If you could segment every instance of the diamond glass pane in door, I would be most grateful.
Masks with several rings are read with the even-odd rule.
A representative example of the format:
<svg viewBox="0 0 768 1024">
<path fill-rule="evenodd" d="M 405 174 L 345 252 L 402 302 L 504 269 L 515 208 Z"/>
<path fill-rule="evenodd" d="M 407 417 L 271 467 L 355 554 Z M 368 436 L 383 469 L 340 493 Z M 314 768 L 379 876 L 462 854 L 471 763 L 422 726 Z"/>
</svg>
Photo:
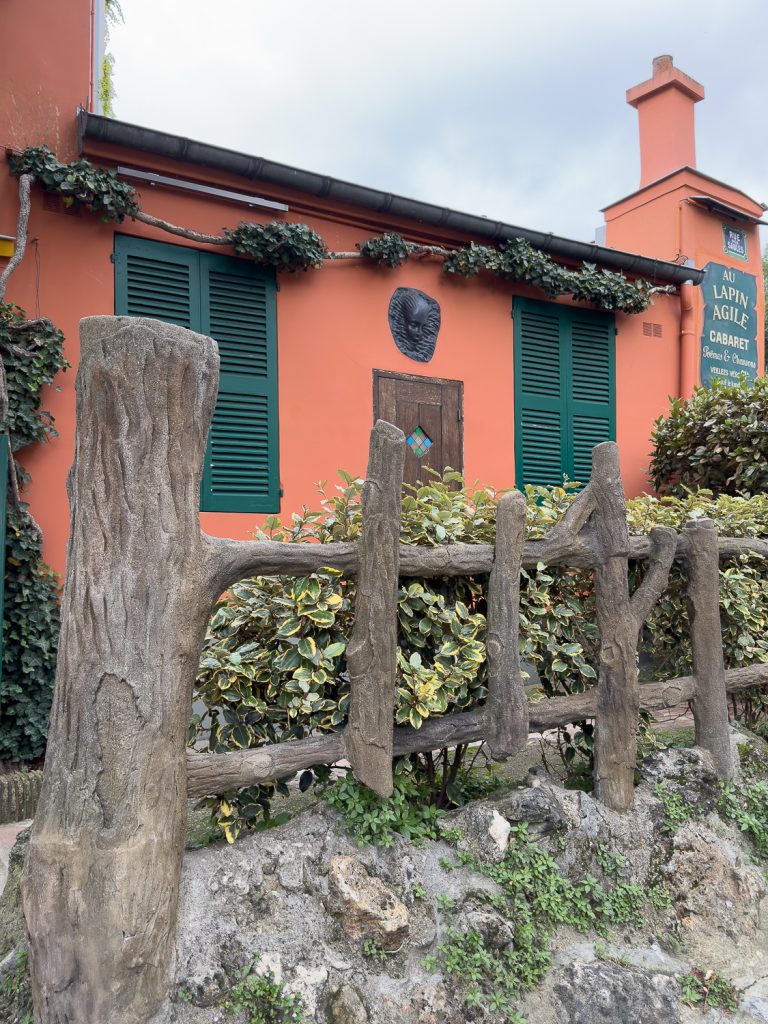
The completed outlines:
<svg viewBox="0 0 768 1024">
<path fill-rule="evenodd" d="M 433 443 L 432 441 L 421 427 L 417 427 L 407 438 L 407 442 L 416 456 L 420 459 L 429 449 Z"/>
</svg>

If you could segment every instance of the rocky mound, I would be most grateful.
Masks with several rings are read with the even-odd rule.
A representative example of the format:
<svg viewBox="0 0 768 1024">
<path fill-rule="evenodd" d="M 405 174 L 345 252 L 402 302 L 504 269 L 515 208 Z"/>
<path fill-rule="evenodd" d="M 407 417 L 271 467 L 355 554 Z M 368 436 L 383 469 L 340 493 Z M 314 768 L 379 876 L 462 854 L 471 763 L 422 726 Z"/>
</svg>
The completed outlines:
<svg viewBox="0 0 768 1024">
<path fill-rule="evenodd" d="M 633 815 L 614 815 L 584 793 L 567 790 L 545 773 L 530 772 L 526 786 L 505 788 L 442 819 L 442 840 L 419 847 L 396 835 L 390 848 L 358 847 L 335 811 L 320 802 L 284 825 L 240 840 L 233 846 L 216 845 L 188 852 L 185 859 L 173 991 L 156 1024 L 211 1024 L 303 1021 L 321 1024 L 521 1024 L 684 1024 L 696 1021 L 768 1021 L 768 896 L 759 815 L 747 821 L 740 789 L 725 797 L 705 757 L 694 749 L 656 752 L 646 761 Z M 751 760 L 751 796 L 761 792 Z"/>
</svg>

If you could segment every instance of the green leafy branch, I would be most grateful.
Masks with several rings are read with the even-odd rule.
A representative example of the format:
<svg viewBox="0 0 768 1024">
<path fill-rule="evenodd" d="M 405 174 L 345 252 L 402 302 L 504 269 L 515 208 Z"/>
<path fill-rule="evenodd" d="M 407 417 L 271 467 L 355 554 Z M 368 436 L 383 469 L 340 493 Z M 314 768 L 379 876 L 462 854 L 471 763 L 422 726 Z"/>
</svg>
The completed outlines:
<svg viewBox="0 0 768 1024">
<path fill-rule="evenodd" d="M 130 183 L 120 180 L 115 170 L 107 170 L 95 167 L 87 159 L 79 159 L 68 164 L 62 163 L 46 145 L 38 147 L 28 147 L 19 154 L 11 154 L 9 161 L 11 172 L 16 175 L 31 174 L 40 182 L 45 190 L 62 194 L 66 206 L 82 206 L 94 213 L 99 213 L 103 220 L 121 222 L 128 216 L 134 217 L 140 210 L 135 189 Z"/>
<path fill-rule="evenodd" d="M 575 299 L 609 310 L 617 310 L 628 313 L 638 313 L 647 309 L 654 293 L 671 289 L 657 287 L 650 281 L 642 279 L 631 281 L 619 273 L 597 268 L 594 264 L 584 262 L 580 270 L 571 270 L 556 263 L 544 252 L 537 249 L 524 239 L 516 238 L 507 241 L 497 248 L 472 243 L 468 246 L 447 254 L 443 264 L 443 271 L 464 276 L 476 276 L 482 269 L 503 279 L 529 284 L 542 289 L 550 299 L 569 294 Z"/>
<path fill-rule="evenodd" d="M 236 253 L 264 265 L 290 272 L 321 268 L 326 261 L 357 258 L 394 269 L 404 264 L 411 255 L 432 256 L 443 259 L 443 272 L 473 277 L 482 270 L 506 280 L 525 283 L 542 289 L 550 299 L 565 295 L 603 309 L 634 313 L 646 311 L 655 293 L 675 291 L 672 286 L 660 287 L 647 279 L 628 280 L 624 275 L 584 262 L 580 269 L 567 269 L 522 238 L 510 239 L 497 248 L 473 243 L 458 249 L 409 242 L 396 232 L 387 232 L 359 243 L 355 252 L 331 252 L 321 236 L 307 225 L 274 221 L 265 225 L 242 221 L 235 229 L 224 228 L 224 236 L 204 236 L 142 212 L 135 187 L 117 177 L 117 172 L 94 167 L 86 158 L 65 165 L 47 146 L 29 147 L 9 160 L 13 175 L 32 174 L 46 190 L 61 193 L 66 204 L 83 206 L 107 220 L 122 222 L 127 216 L 199 242 L 232 245 Z M 109 85 L 109 68 L 105 68 L 105 82 Z"/>
</svg>

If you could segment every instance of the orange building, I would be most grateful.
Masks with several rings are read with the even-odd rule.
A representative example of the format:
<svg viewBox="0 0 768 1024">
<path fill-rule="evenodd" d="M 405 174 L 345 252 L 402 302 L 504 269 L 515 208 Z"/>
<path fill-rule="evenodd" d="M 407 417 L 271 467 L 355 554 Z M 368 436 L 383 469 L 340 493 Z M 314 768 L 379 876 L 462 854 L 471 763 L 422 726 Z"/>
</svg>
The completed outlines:
<svg viewBox="0 0 768 1024">
<path fill-rule="evenodd" d="M 763 316 L 758 228 L 763 206 L 695 170 L 693 108 L 704 89 L 660 57 L 652 79 L 627 93 L 640 118 L 642 180 L 637 192 L 605 209 L 605 237 L 600 244 L 580 242 L 438 207 L 99 115 L 95 71 L 100 62 L 99 4 L 78 0 L 52 5 L 41 0 L 6 0 L 3 15 L 15 41 L 4 56 L 5 87 L 0 94 L 0 140 L 8 152 L 46 143 L 63 160 L 82 155 L 100 167 L 113 168 L 140 189 L 143 211 L 206 235 L 243 221 L 306 223 L 323 237 L 331 250 L 349 252 L 370 237 L 394 230 L 413 242 L 452 248 L 474 241 L 488 246 L 521 236 L 563 266 L 578 269 L 584 261 L 673 288 L 642 314 L 608 313 L 571 300 L 548 301 L 541 290 L 484 274 L 469 279 L 443 274 L 439 258 L 412 259 L 395 270 L 352 259 L 329 262 L 317 272 L 281 274 L 234 256 L 232 250 L 175 236 L 142 222 L 104 223 L 34 186 L 27 256 L 12 276 L 6 299 L 50 319 L 65 332 L 67 360 L 77 368 L 79 318 L 93 314 L 149 315 L 180 322 L 217 338 L 222 359 L 222 378 L 201 499 L 203 529 L 214 534 L 246 538 L 263 513 L 285 513 L 316 503 L 315 481 L 365 469 L 369 428 L 376 414 L 400 424 L 410 441 L 407 475 L 414 480 L 421 466 L 461 468 L 467 477 L 501 487 L 517 482 L 552 483 L 588 475 L 591 446 L 610 437 L 619 441 L 625 485 L 631 494 L 645 490 L 651 422 L 668 408 L 669 395 L 689 394 L 703 371 L 763 373 L 755 337 Z M 74 369 L 45 398 L 60 436 L 49 444 L 32 446 L 22 456 L 32 479 L 27 496 L 45 535 L 45 558 L 61 572 L 69 526 L 64 483 L 72 458 L 75 420 Z M 14 236 L 18 209 L 18 180 L 0 174 L 0 235 Z"/>
</svg>

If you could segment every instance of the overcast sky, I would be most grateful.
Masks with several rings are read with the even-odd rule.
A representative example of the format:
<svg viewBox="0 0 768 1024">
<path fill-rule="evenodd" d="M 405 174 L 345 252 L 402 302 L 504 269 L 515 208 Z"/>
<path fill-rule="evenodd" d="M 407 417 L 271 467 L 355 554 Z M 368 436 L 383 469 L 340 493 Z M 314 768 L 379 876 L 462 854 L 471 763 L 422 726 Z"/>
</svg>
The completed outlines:
<svg viewBox="0 0 768 1024">
<path fill-rule="evenodd" d="M 641 6 L 618 0 L 436 0 L 121 0 L 125 22 L 111 30 L 110 49 L 116 59 L 117 118 L 523 226 L 590 241 L 602 219 L 600 208 L 634 190 L 640 181 L 636 112 L 625 104 L 625 89 L 650 77 L 652 57 L 670 52 L 678 67 L 705 85 L 707 96 L 696 108 L 698 168 L 768 203 L 768 62 L 766 58 L 766 0 L 646 0 Z"/>
</svg>

